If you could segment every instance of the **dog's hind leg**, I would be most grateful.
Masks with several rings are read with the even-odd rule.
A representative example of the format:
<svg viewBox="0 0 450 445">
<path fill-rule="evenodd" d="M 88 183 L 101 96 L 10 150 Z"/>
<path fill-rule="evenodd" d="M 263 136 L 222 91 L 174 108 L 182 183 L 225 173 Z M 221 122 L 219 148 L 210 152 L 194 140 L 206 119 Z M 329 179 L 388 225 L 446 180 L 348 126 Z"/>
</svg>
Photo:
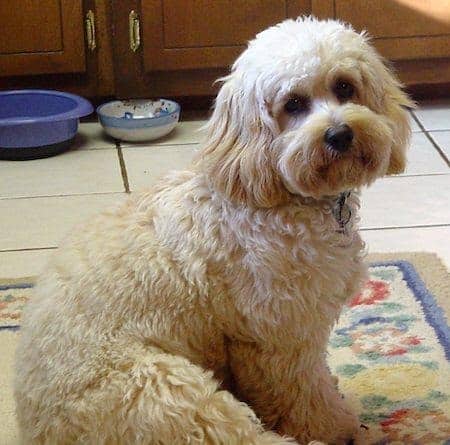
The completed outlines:
<svg viewBox="0 0 450 445">
<path fill-rule="evenodd" d="M 136 362 L 130 370 L 129 375 L 124 381 L 124 402 L 118 413 L 117 422 L 123 421 L 118 435 L 128 439 L 123 443 L 158 444 L 188 444 L 265 445 L 290 444 L 295 443 L 272 432 L 265 431 L 253 411 L 245 404 L 239 401 L 228 391 L 220 390 L 211 372 L 206 371 L 184 358 L 159 352 L 149 354 Z"/>
<path fill-rule="evenodd" d="M 40 424 L 45 423 L 45 429 L 35 441 L 27 434 L 29 444 L 35 443 L 56 445 L 67 444 L 100 445 L 220 445 L 284 445 L 296 443 L 273 432 L 265 431 L 259 420 L 249 406 L 239 401 L 229 392 L 221 389 L 211 373 L 193 364 L 186 358 L 165 353 L 155 348 L 146 348 L 144 353 L 135 354 L 140 348 L 133 349 L 132 354 L 122 351 L 122 357 L 117 357 L 109 372 L 94 384 L 76 394 L 69 394 L 52 416 L 38 419 Z M 22 422 L 22 428 L 37 431 L 32 425 Z M 39 418 L 39 413 L 34 411 L 34 418 Z"/>
</svg>

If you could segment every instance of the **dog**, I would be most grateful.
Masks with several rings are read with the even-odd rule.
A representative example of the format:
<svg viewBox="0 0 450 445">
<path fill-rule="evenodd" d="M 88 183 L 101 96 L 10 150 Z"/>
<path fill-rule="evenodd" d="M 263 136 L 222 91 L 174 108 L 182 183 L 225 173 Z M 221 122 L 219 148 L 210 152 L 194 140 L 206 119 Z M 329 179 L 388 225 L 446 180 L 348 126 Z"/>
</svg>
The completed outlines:
<svg viewBox="0 0 450 445">
<path fill-rule="evenodd" d="M 404 171 L 410 131 L 407 108 L 414 105 L 365 36 L 337 21 L 300 18 L 287 20 L 256 35 L 223 79 L 199 156 L 188 171 L 169 173 L 150 191 L 136 195 L 71 232 L 38 281 L 34 297 L 26 309 L 16 361 L 15 399 L 24 444 L 176 444 L 276 445 L 319 441 L 332 444 L 364 443 L 359 420 L 340 393 L 325 361 L 329 334 L 347 300 L 358 293 L 367 276 L 364 263 L 365 247 L 358 233 L 358 190 L 383 176 Z"/>
</svg>

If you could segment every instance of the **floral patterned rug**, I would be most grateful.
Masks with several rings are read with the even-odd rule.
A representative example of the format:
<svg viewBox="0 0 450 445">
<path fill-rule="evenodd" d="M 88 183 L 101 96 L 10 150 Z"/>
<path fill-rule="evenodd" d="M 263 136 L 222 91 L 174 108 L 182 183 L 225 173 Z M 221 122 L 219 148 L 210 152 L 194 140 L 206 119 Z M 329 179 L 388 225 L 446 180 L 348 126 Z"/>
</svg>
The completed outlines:
<svg viewBox="0 0 450 445">
<path fill-rule="evenodd" d="M 370 279 L 362 293 L 358 295 L 349 303 L 331 337 L 329 348 L 329 363 L 332 370 L 339 378 L 339 389 L 360 414 L 361 421 L 369 427 L 369 442 L 376 445 L 393 444 L 413 444 L 417 445 L 450 444 L 450 332 L 444 313 L 424 284 L 411 264 L 404 260 L 374 264 L 370 268 Z M 20 320 L 22 309 L 32 294 L 33 283 L 23 281 L 0 286 L 0 340 L 2 331 L 16 331 L 20 329 Z"/>
<path fill-rule="evenodd" d="M 450 444 L 450 331 L 443 312 L 410 263 L 402 261 L 390 263 L 373 264 L 370 269 L 370 279 L 362 293 L 358 295 L 349 303 L 331 337 L 329 347 L 329 363 L 332 370 L 339 378 L 339 386 L 345 397 L 349 398 L 359 413 L 361 421 L 369 427 L 370 444 Z"/>
</svg>

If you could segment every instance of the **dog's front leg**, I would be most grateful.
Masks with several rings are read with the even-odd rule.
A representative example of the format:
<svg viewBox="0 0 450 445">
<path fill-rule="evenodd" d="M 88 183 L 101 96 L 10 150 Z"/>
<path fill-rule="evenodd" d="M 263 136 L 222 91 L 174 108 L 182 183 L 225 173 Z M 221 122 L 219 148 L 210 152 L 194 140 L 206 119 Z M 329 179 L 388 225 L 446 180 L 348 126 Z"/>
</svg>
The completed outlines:
<svg viewBox="0 0 450 445">
<path fill-rule="evenodd" d="M 292 407 L 280 421 L 276 428 L 277 431 L 291 431 L 292 436 L 300 439 L 306 430 L 309 434 L 305 437 L 331 444 L 341 445 L 348 444 L 361 445 L 367 443 L 364 437 L 365 431 L 361 429 L 359 419 L 339 392 L 337 386 L 337 379 L 330 372 L 324 360 L 319 360 L 316 366 L 303 367 L 301 372 L 293 382 L 293 386 L 297 385 L 296 399 L 292 401 Z"/>
<path fill-rule="evenodd" d="M 312 440 L 318 440 L 331 444 L 346 444 L 357 438 L 356 443 L 363 443 L 358 438 L 360 428 L 358 418 L 352 412 L 337 390 L 335 380 L 330 373 L 323 358 L 316 352 L 309 350 L 285 350 L 248 343 L 235 343 L 230 346 L 231 367 L 236 387 L 236 395 L 250 404 L 257 414 L 267 426 L 281 433 L 294 437 L 303 445 Z"/>
</svg>

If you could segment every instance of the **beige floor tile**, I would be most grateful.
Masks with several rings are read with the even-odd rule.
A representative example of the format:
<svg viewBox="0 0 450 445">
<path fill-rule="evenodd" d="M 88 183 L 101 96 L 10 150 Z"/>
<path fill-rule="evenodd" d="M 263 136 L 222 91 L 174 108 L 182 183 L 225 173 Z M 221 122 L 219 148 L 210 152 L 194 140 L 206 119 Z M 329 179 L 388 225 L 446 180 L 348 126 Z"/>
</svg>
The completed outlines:
<svg viewBox="0 0 450 445">
<path fill-rule="evenodd" d="M 366 241 L 369 252 L 406 252 L 423 251 L 436 253 L 445 263 L 450 271 L 450 226 L 444 227 L 408 228 L 401 229 L 383 230 L 374 230 L 362 231 L 362 238 Z"/>
<path fill-rule="evenodd" d="M 450 131 L 434 131 L 436 132 L 431 132 L 429 133 L 436 143 L 446 155 L 448 160 L 450 160 Z"/>
<path fill-rule="evenodd" d="M 407 168 L 405 172 L 406 175 L 417 174 L 448 173 L 450 173 L 450 169 L 443 159 L 424 133 L 413 133 L 410 149 L 408 153 L 408 161 Z"/>
<path fill-rule="evenodd" d="M 15 410 L 15 406 L 13 394 L 14 366 L 14 353 L 19 337 L 19 331 L 15 330 L 2 329 L 0 332 L 0 356 L 2 359 L 0 373 L 0 413 L 11 413 Z M 3 418 L 0 427 L 0 445 L 6 445 L 6 442 L 2 442 L 4 429 Z"/>
<path fill-rule="evenodd" d="M 2 435 L 0 438 L 0 445 L 20 445 L 23 443 L 20 439 L 18 426 L 14 412 L 8 411 L 2 412 L 0 409 L 0 417 L 2 420 L 3 427 Z"/>
<path fill-rule="evenodd" d="M 115 140 L 105 133 L 100 123 L 96 122 L 90 122 L 88 123 L 82 123 L 79 125 L 79 129 L 74 142 L 73 149 L 94 149 L 115 148 Z"/>
<path fill-rule="evenodd" d="M 151 185 L 164 174 L 171 170 L 178 170 L 183 169 L 189 165 L 196 151 L 197 145 L 173 145 L 175 146 L 156 147 L 158 146 L 148 147 L 132 147 L 124 148 L 123 153 L 128 178 L 131 190 L 139 190 L 147 188 Z"/>
<path fill-rule="evenodd" d="M 416 110 L 414 110 L 414 113 L 418 118 L 426 130 L 450 130 L 450 101 L 446 100 L 444 101 L 440 101 L 428 102 L 424 103 Z"/>
<path fill-rule="evenodd" d="M 1 252 L 0 250 L 0 279 L 7 278 L 15 278 L 35 276 L 40 274 L 47 262 L 50 256 L 54 253 L 56 249 L 40 249 L 38 250 L 13 251 Z"/>
<path fill-rule="evenodd" d="M 0 355 L 1 359 L 0 380 L 0 416 L 1 420 L 0 431 L 0 445 L 20 445 L 18 426 L 16 421 L 15 412 L 15 406 L 13 394 L 14 366 L 15 349 L 20 335 L 18 331 L 2 330 L 0 333 Z"/>
<path fill-rule="evenodd" d="M 198 120 L 194 121 L 188 121 L 180 122 L 176 128 L 171 133 L 164 137 L 153 141 L 138 143 L 123 141 L 121 141 L 121 147 L 129 147 L 136 146 L 138 147 L 156 145 L 167 145 L 190 144 L 196 144 L 202 141 L 204 137 L 204 132 L 200 128 L 207 122 L 203 120 Z"/>
<path fill-rule="evenodd" d="M 124 190 L 118 155 L 116 149 L 106 149 L 104 150 L 86 150 L 70 151 L 54 157 L 21 162 L 7 161 L 0 161 L 0 198 L 6 198 L 61 195 L 91 193 L 118 192 Z"/>
<path fill-rule="evenodd" d="M 56 247 L 61 239 L 77 224 L 86 220 L 106 207 L 114 205 L 124 199 L 126 193 L 114 193 L 110 194 L 97 194 L 59 197 L 26 198 L 22 199 L 0 200 L 0 247 L 0 251 L 30 248 L 39 248 Z"/>
<path fill-rule="evenodd" d="M 361 222 L 361 227 L 368 228 L 400 227 L 439 224 L 450 224 L 450 175 L 437 175 L 433 176 L 426 176 L 394 177 L 381 179 L 362 193 Z"/>
</svg>

